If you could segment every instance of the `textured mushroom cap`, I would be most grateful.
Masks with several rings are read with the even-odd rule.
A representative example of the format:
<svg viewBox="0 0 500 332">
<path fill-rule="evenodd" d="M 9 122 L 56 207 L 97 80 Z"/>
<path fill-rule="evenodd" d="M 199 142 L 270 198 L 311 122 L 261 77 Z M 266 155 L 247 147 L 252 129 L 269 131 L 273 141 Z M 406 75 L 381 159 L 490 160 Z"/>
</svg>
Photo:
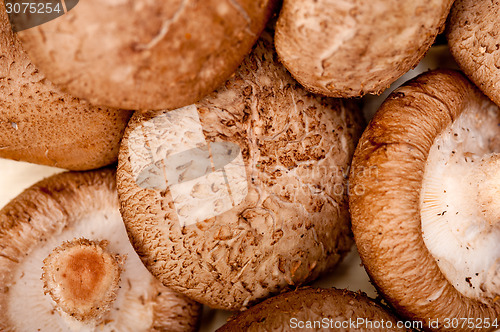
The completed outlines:
<svg viewBox="0 0 500 332">
<path fill-rule="evenodd" d="M 315 96 L 302 89 L 279 63 L 272 49 L 272 37 L 265 32 L 252 54 L 248 56 L 234 76 L 220 89 L 194 105 L 173 111 L 138 112 L 133 116 L 124 136 L 120 150 L 117 178 L 121 209 L 132 243 L 147 267 L 166 285 L 212 307 L 237 310 L 286 287 L 299 285 L 315 278 L 338 263 L 351 246 L 346 194 L 348 166 L 361 129 L 361 120 L 354 103 Z M 216 150 L 226 147 L 227 156 Z M 228 155 L 232 158 L 221 163 Z"/>
<path fill-rule="evenodd" d="M 276 26 L 276 48 L 281 60 L 285 66 L 302 85 L 313 92 L 333 97 L 355 97 L 367 94 L 379 94 L 398 78 L 418 64 L 429 48 L 440 30 L 443 26 L 453 0 L 412 1 L 384 0 L 339 1 L 285 0 Z"/>
<path fill-rule="evenodd" d="M 276 6 L 277 0 L 206 0 L 202 1 L 174 0 L 163 1 L 131 0 L 105 2 L 97 0 L 79 1 L 77 6 L 65 15 L 45 24 L 19 33 L 25 47 L 33 61 L 50 80 L 73 95 L 83 98 L 94 104 L 130 109 L 171 109 L 191 104 L 214 90 L 233 73 L 254 44 Z"/>
<path fill-rule="evenodd" d="M 145 268 L 129 243 L 119 210 L 114 178 L 115 172 L 109 169 L 82 173 L 64 173 L 53 176 L 36 184 L 25 191 L 3 208 L 0 212 L 0 331 L 66 331 L 85 327 L 75 320 L 55 312 L 55 304 L 49 295 L 44 295 L 44 284 L 41 280 L 43 261 L 51 251 L 65 241 L 71 240 L 78 236 L 97 241 L 108 240 L 108 250 L 125 257 L 117 297 L 110 310 L 98 327 L 99 331 L 149 331 L 153 329 L 180 331 L 195 330 L 201 309 L 199 305 L 161 285 Z"/>
<path fill-rule="evenodd" d="M 418 320 L 438 319 L 442 324 L 445 319 L 468 317 L 496 319 L 500 314 L 500 301 L 496 298 L 476 300 L 463 295 L 446 278 L 423 241 L 420 205 L 420 195 L 427 159 L 436 137 L 452 124 L 465 109 L 483 109 L 494 105 L 465 78 L 456 71 L 430 71 L 418 77 L 396 90 L 382 105 L 361 138 L 354 157 L 350 177 L 351 189 L 349 199 L 354 237 L 364 266 L 378 289 L 398 312 L 408 318 Z"/>
<path fill-rule="evenodd" d="M 489 97 L 498 105 L 500 105 L 500 34 L 498 30 L 500 23 L 500 2 L 495 1 L 456 0 L 450 13 L 449 21 L 447 27 L 447 37 L 450 50 L 456 61 L 468 77 Z"/>
<path fill-rule="evenodd" d="M 231 331 L 294 331 L 293 324 L 300 322 L 321 322 L 329 327 L 328 330 L 340 330 L 339 326 L 335 327 L 335 322 L 339 323 L 353 321 L 358 321 L 361 317 L 367 321 L 382 323 L 393 326 L 383 330 L 392 331 L 406 331 L 396 328 L 397 321 L 395 317 L 374 301 L 370 299 L 363 293 L 356 293 L 346 290 L 305 288 L 281 294 L 256 305 L 242 313 L 217 330 L 218 332 Z M 361 325 L 356 330 L 348 326 L 341 331 L 380 331 L 380 328 L 371 328 Z M 314 330 L 318 330 L 325 325 L 316 325 Z"/>
<path fill-rule="evenodd" d="M 119 142 L 131 113 L 127 111 L 101 108 L 92 106 L 86 102 L 61 92 L 47 80 L 30 61 L 17 38 L 12 31 L 3 2 L 0 2 L 0 48 L 2 52 L 0 60 L 0 157 L 76 170 L 84 170 L 98 168 L 115 162 L 117 158 Z"/>
</svg>

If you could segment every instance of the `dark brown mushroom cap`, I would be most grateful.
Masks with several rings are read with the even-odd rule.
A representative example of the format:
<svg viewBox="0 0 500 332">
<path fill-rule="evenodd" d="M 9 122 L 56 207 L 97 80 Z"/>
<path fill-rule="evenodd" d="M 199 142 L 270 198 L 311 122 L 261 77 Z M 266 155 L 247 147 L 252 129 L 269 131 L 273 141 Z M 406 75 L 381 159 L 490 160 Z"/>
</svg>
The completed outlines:
<svg viewBox="0 0 500 332">
<path fill-rule="evenodd" d="M 427 248 L 422 237 L 420 207 L 420 194 L 427 157 L 435 139 L 442 132 L 466 109 L 479 110 L 492 106 L 491 102 L 484 96 L 465 78 L 456 71 L 439 70 L 426 73 L 412 80 L 392 93 L 380 108 L 364 133 L 356 150 L 350 175 L 351 189 L 349 200 L 352 219 L 352 227 L 358 249 L 364 265 L 377 288 L 398 312 L 408 318 L 417 320 L 438 319 L 441 323 L 445 319 L 466 317 L 496 319 L 500 314 L 500 302 L 497 297 L 479 301 L 464 296 L 445 278 L 436 261 Z"/>
<path fill-rule="evenodd" d="M 170 109 L 181 107 L 195 102 L 215 89 L 233 73 L 254 44 L 277 4 L 278 0 L 208 0 L 200 1 L 178 0 L 159 1 L 131 0 L 108 2 L 93 0 L 80 1 L 71 11 L 55 20 L 19 33 L 25 47 L 32 60 L 50 80 L 69 93 L 87 100 L 94 105 L 104 105 L 135 110 Z"/>
<path fill-rule="evenodd" d="M 368 94 L 380 94 L 392 83 L 409 70 L 416 66 L 431 46 L 436 36 L 443 27 L 453 0 L 434 0 L 430 1 L 418 0 L 404 2 L 397 0 L 361 0 L 335 1 L 285 0 L 276 26 L 276 48 L 281 60 L 285 66 L 302 85 L 313 92 L 333 97 L 356 97 Z"/>
<path fill-rule="evenodd" d="M 30 61 L 16 35 L 12 32 L 3 1 L 0 4 L 0 47 L 2 51 L 0 58 L 0 157 L 75 170 L 84 170 L 98 168 L 115 162 L 117 158 L 119 142 L 131 113 L 127 111 L 95 107 L 86 102 L 62 92 L 46 79 Z"/>
<path fill-rule="evenodd" d="M 73 172 L 59 174 L 39 182 L 23 192 L 0 211 L 0 331 L 67 331 L 72 327 L 81 327 L 78 322 L 56 312 L 57 307 L 49 294 L 44 295 L 44 284 L 41 280 L 43 261 L 52 250 L 68 240 L 78 237 L 84 237 L 99 241 L 107 240 L 110 250 L 126 257 L 121 274 L 121 279 L 115 302 L 99 327 L 106 331 L 112 330 L 125 331 L 148 331 L 154 328 L 179 331 L 196 330 L 201 307 L 199 305 L 165 287 L 146 270 L 135 253 L 129 242 L 120 216 L 115 185 L 115 173 L 111 168 L 83 173 Z"/>
<path fill-rule="evenodd" d="M 298 322 L 317 324 L 312 330 L 331 330 L 354 331 L 379 331 L 381 328 L 370 328 L 361 324 L 357 329 L 351 327 L 354 325 L 334 325 L 349 322 L 360 322 L 360 319 L 380 323 L 385 322 L 386 326 L 392 326 L 385 331 L 405 331 L 405 329 L 396 327 L 398 320 L 391 313 L 361 292 L 356 293 L 346 290 L 306 288 L 288 292 L 268 299 L 252 307 L 234 318 L 217 330 L 218 332 L 231 331 L 293 331 L 297 329 Z M 318 325 L 318 321 L 325 325 Z"/>
<path fill-rule="evenodd" d="M 145 264 L 164 284 L 201 302 L 217 308 L 237 310 L 286 287 L 298 285 L 313 279 L 335 266 L 351 246 L 346 194 L 347 185 L 345 176 L 362 121 L 354 103 L 315 96 L 302 89 L 290 76 L 272 51 L 272 36 L 265 32 L 253 52 L 229 81 L 220 89 L 194 105 L 172 111 L 136 113 L 131 120 L 121 144 L 117 177 L 121 209 L 131 241 Z M 225 199 L 236 195 L 215 195 L 228 190 L 225 184 L 215 185 L 218 172 L 208 173 L 188 182 L 184 173 L 174 176 L 165 173 L 173 168 L 187 173 L 203 163 L 203 159 L 189 159 L 178 165 L 175 160 L 187 157 L 186 150 L 206 147 L 208 141 L 212 150 L 226 143 L 235 147 L 238 157 L 226 166 L 232 192 L 239 190 L 237 199 L 223 208 Z M 212 210 L 203 210 L 211 196 L 215 196 Z M 212 186 L 204 182 L 205 176 L 214 181 Z M 149 171 L 150 178 L 140 177 Z"/>
<path fill-rule="evenodd" d="M 500 23 L 500 2 L 496 1 L 459 0 L 454 2 L 449 18 L 447 26 L 447 35 L 449 47 L 452 54 L 459 66 L 472 81 L 492 100 L 498 105 L 500 105 L 500 34 L 497 29 Z"/>
</svg>

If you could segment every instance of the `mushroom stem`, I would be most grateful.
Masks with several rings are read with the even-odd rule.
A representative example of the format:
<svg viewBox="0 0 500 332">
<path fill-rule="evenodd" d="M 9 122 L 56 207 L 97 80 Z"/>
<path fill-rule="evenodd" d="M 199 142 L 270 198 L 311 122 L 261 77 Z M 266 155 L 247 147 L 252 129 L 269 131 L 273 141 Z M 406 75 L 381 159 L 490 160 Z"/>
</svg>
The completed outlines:
<svg viewBox="0 0 500 332">
<path fill-rule="evenodd" d="M 109 253 L 106 249 L 107 241 L 96 242 L 84 239 L 74 239 L 54 249 L 50 255 L 44 260 L 42 279 L 44 283 L 45 294 L 49 293 L 56 305 L 56 309 L 60 312 L 83 322 L 99 321 L 110 309 L 113 302 L 116 298 L 116 292 L 119 286 L 121 268 L 124 260 L 121 256 Z"/>
<path fill-rule="evenodd" d="M 500 226 L 500 153 L 492 153 L 482 159 L 474 172 L 473 179 L 477 192 L 477 200 L 481 215 L 482 215 L 489 224 L 496 227 Z"/>
</svg>

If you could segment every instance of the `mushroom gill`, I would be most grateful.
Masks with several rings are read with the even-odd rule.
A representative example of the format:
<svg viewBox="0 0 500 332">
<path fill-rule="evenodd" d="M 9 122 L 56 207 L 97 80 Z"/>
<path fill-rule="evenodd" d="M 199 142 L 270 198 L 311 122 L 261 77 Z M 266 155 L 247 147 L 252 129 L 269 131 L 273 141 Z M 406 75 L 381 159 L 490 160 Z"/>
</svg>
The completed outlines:
<svg viewBox="0 0 500 332">
<path fill-rule="evenodd" d="M 430 150 L 425 169 L 420 197 L 422 230 L 424 242 L 435 259 L 442 272 L 458 291 L 468 297 L 477 299 L 492 298 L 500 294 L 500 200 L 499 192 L 500 188 L 500 118 L 498 107 L 490 103 L 483 103 L 465 109 L 450 126 L 437 136 Z"/>
</svg>

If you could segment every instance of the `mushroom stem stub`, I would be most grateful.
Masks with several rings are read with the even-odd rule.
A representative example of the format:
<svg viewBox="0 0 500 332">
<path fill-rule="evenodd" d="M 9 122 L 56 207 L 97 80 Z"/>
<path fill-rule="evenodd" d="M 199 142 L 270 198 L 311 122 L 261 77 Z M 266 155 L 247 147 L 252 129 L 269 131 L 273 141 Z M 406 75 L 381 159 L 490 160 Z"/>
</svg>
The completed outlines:
<svg viewBox="0 0 500 332">
<path fill-rule="evenodd" d="M 49 293 L 56 305 L 56 309 L 62 314 L 66 314 L 80 321 L 98 321 L 110 309 L 111 305 L 116 298 L 116 292 L 119 286 L 121 267 L 124 261 L 121 256 L 109 253 L 106 249 L 107 241 L 96 242 L 83 239 L 75 239 L 69 242 L 65 242 L 54 250 L 44 261 L 42 279 L 44 283 L 45 293 Z"/>
<path fill-rule="evenodd" d="M 482 159 L 481 162 L 474 173 L 474 183 L 477 184 L 477 201 L 478 201 L 481 214 L 490 225 L 498 227 L 500 224 L 499 220 L 500 218 L 500 154 L 496 153 L 493 153 Z"/>
</svg>

